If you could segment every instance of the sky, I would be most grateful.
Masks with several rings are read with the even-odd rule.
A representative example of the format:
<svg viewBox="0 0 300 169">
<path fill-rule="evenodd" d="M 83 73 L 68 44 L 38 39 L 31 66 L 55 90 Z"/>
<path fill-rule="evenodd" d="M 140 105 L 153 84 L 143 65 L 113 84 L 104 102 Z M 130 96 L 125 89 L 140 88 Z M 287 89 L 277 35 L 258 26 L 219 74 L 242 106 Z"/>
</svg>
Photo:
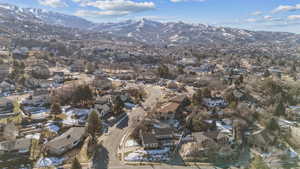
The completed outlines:
<svg viewBox="0 0 300 169">
<path fill-rule="evenodd" d="M 300 0 L 0 0 L 1 3 L 7 3 L 17 5 L 21 7 L 38 8 L 79 16 L 88 20 L 95 22 L 117 22 L 130 19 L 138 19 L 145 18 L 164 22 L 171 21 L 181 21 L 189 23 L 198 23 L 207 24 L 215 26 L 223 26 L 254 30 L 279 31 L 298 33 L 300 34 Z"/>
</svg>

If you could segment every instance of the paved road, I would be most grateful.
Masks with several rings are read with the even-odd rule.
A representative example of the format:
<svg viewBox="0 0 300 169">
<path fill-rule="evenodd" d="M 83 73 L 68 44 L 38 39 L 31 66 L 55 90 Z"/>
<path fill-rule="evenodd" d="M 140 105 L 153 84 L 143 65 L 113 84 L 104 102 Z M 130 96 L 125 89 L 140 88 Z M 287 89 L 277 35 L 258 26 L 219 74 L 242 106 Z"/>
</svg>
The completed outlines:
<svg viewBox="0 0 300 169">
<path fill-rule="evenodd" d="M 127 166 L 126 166 L 118 159 L 117 154 L 118 147 L 119 147 L 122 140 L 122 139 L 127 132 L 131 132 L 133 128 L 132 126 L 134 125 L 133 120 L 134 122 L 137 117 L 143 118 L 146 112 L 145 111 L 142 107 L 139 106 L 134 108 L 129 112 L 128 113 L 128 125 L 122 129 L 118 128 L 115 126 L 109 129 L 110 133 L 110 135 L 106 136 L 102 136 L 98 141 L 102 141 L 103 149 L 100 154 L 96 156 L 94 160 L 94 168 L 98 169 L 115 168 L 126 169 Z M 159 87 L 155 86 L 147 86 L 145 89 L 148 94 L 148 96 L 143 104 L 143 107 L 149 106 L 150 107 L 156 104 L 156 103 L 161 96 L 161 91 Z M 102 159 L 107 159 L 107 161 L 106 161 Z"/>
</svg>

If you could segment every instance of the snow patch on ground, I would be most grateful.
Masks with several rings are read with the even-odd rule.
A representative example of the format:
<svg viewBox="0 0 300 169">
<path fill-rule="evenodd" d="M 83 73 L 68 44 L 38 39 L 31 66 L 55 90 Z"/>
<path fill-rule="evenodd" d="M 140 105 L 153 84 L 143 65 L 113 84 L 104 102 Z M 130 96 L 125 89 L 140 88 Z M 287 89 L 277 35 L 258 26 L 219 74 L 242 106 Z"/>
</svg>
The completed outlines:
<svg viewBox="0 0 300 169">
<path fill-rule="evenodd" d="M 44 158 L 41 158 L 37 161 L 36 166 L 36 167 L 41 168 L 39 167 L 44 167 L 57 166 L 62 164 L 64 160 L 64 158 L 48 157 Z"/>
<path fill-rule="evenodd" d="M 135 140 L 127 140 L 126 145 L 125 143 L 126 147 L 140 146 L 139 145 Z"/>
</svg>

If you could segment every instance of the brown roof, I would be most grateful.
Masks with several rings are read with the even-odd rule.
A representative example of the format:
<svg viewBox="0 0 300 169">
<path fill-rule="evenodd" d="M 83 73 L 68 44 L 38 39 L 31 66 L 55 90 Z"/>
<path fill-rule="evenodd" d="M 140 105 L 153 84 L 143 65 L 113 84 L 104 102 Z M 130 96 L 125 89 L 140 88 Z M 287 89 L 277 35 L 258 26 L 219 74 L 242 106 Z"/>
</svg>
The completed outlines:
<svg viewBox="0 0 300 169">
<path fill-rule="evenodd" d="M 170 100 L 172 101 L 170 102 L 181 103 L 188 97 L 185 95 L 179 95 L 174 97 Z"/>
<path fill-rule="evenodd" d="M 170 103 L 169 103 L 161 108 L 159 111 L 161 113 L 163 113 L 176 112 L 180 106 L 180 104 L 172 102 Z"/>
</svg>

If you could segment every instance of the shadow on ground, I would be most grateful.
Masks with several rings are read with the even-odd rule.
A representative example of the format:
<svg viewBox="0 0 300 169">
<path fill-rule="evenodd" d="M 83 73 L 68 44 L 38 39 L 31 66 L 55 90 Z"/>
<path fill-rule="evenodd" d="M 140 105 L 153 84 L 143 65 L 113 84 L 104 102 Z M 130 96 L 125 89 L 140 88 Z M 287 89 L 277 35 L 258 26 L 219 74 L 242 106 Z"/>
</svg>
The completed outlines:
<svg viewBox="0 0 300 169">
<path fill-rule="evenodd" d="M 97 147 L 98 151 L 96 151 L 96 152 L 93 159 L 93 169 L 108 169 L 109 159 L 109 153 L 107 149 L 102 145 L 100 145 Z"/>
</svg>

